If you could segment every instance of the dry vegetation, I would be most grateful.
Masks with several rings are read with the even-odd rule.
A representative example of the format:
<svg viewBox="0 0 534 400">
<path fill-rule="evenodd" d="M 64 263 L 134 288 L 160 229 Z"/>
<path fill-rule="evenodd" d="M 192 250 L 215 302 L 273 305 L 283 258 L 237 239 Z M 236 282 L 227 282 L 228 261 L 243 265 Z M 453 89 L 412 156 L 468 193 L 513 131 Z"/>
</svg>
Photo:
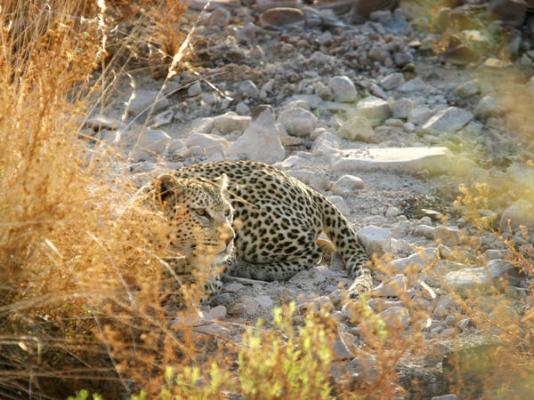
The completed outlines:
<svg viewBox="0 0 534 400">
<path fill-rule="evenodd" d="M 332 346 L 339 334 L 337 324 L 326 309 L 297 316 L 294 305 L 275 310 L 273 327 L 248 327 L 240 344 L 197 332 L 195 307 L 170 312 L 166 304 L 169 294 L 165 241 L 149 242 L 147 232 L 165 237 L 159 214 L 132 204 L 135 189 L 126 178 L 109 174 L 114 155 L 90 148 L 79 137 L 81 122 L 89 111 L 103 104 L 126 63 L 135 58 L 135 68 L 147 64 L 167 77 L 171 65 L 176 68 L 183 38 L 177 24 L 185 6 L 177 1 L 48 1 L 31 0 L 23 2 L 7 0 L 0 7 L 0 101 L 5 111 L 0 118 L 0 191 L 2 200 L 0 242 L 0 397 L 6 399 L 31 398 L 63 398 L 83 388 L 107 398 L 176 398 L 199 399 L 227 398 L 236 393 L 248 399 L 394 398 L 401 393 L 396 366 L 403 357 L 423 358 L 434 344 L 425 342 L 422 333 L 429 315 L 404 292 L 398 296 L 408 309 L 413 333 L 406 334 L 401 321 L 384 321 L 375 315 L 363 299 L 350 305 L 354 324 L 359 324 L 362 348 L 352 349 L 373 372 L 363 385 L 340 374 L 335 382 L 328 378 L 335 365 Z M 466 371 L 483 382 L 484 392 L 472 396 L 518 399 L 533 391 L 534 313 L 531 304 L 524 304 L 522 314 L 497 292 L 494 305 L 483 304 L 476 298 L 456 299 L 485 335 L 498 339 L 486 351 L 483 369 L 478 358 L 470 371 L 457 359 L 450 360 L 458 373 L 453 380 L 457 388 L 468 387 Z M 483 191 L 474 196 L 466 189 L 459 203 L 467 214 L 489 194 Z M 524 268 L 532 268 L 523 255 L 510 242 L 513 263 Z M 195 288 L 184 293 L 186 298 L 199 298 Z M 389 274 L 387 263 L 378 262 L 380 273 Z M 377 357 L 370 366 L 365 363 L 371 352 Z M 85 390 L 75 398 L 88 398 Z M 488 229 L 492 224 L 482 224 L 479 228 Z"/>
<path fill-rule="evenodd" d="M 99 151 L 92 151 L 79 139 L 80 124 L 88 110 L 96 106 L 109 88 L 93 75 L 96 70 L 111 74 L 117 67 L 109 57 L 105 42 L 110 27 L 104 2 L 53 2 L 46 6 L 39 1 L 3 2 L 0 12 L 1 38 L 0 97 L 6 112 L 0 119 L 1 145 L 0 184 L 3 201 L 1 212 L 2 229 L 0 250 L 2 286 L 1 307 L 2 343 L 0 393 L 2 398 L 30 397 L 37 395 L 63 397 L 81 385 L 76 380 L 94 381 L 98 387 L 109 380 L 105 392 L 126 391 L 126 381 L 121 378 L 121 367 L 128 362 L 128 343 L 112 342 L 117 330 L 127 330 L 130 343 L 143 336 L 143 332 L 157 331 L 154 325 L 165 325 L 160 314 L 161 295 L 157 283 L 165 265 L 160 258 L 162 248 L 151 245 L 139 225 L 158 226 L 158 215 L 128 205 L 135 188 L 125 179 L 109 177 L 109 155 Z M 125 47 L 120 55 L 116 50 L 114 57 L 119 60 L 132 56 Z M 126 354 L 122 359 L 115 359 L 114 352 L 116 348 Z M 155 364 L 163 367 L 166 363 L 163 355 Z M 142 338 L 150 345 L 151 337 Z M 137 355 L 142 359 L 143 347 Z M 113 314 L 113 324 L 108 324 Z"/>
</svg>

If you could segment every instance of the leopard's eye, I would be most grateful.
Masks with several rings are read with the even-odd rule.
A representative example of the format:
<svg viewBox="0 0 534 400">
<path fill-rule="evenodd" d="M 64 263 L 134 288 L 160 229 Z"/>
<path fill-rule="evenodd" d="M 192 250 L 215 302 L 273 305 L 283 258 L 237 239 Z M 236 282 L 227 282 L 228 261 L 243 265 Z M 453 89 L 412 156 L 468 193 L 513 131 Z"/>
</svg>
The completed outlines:
<svg viewBox="0 0 534 400">
<path fill-rule="evenodd" d="M 197 208 L 196 210 L 195 208 L 195 213 L 199 216 L 207 218 L 209 218 L 209 214 L 207 212 L 204 208 Z"/>
</svg>

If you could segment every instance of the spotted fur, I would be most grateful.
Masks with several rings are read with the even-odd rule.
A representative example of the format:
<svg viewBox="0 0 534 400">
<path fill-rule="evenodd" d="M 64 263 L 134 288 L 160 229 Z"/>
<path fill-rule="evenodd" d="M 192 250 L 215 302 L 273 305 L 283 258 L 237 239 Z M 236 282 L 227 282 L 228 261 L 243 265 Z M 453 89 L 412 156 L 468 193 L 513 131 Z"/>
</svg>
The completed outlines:
<svg viewBox="0 0 534 400">
<path fill-rule="evenodd" d="M 214 220 L 220 221 L 225 231 L 230 232 L 223 215 L 228 200 L 233 213 L 233 229 L 230 235 L 234 240 L 235 251 L 228 271 L 235 276 L 271 281 L 288 279 L 298 272 L 314 266 L 321 260 L 323 250 L 316 244 L 319 235 L 323 230 L 332 241 L 350 273 L 355 277 L 362 276 L 367 256 L 354 231 L 346 219 L 334 205 L 321 194 L 277 168 L 266 164 L 250 161 L 222 161 L 218 162 L 198 164 L 178 170 L 171 179 L 167 178 L 167 191 L 171 192 L 174 185 L 181 188 L 193 186 L 185 191 L 188 195 L 165 199 L 171 208 L 185 210 L 170 215 L 176 226 L 174 244 L 181 249 L 187 244 L 183 237 L 191 237 L 193 226 L 208 230 L 216 228 L 203 224 L 190 222 L 198 220 L 193 216 L 193 209 L 205 204 L 210 207 Z M 217 182 L 228 176 L 228 190 L 213 190 L 209 182 Z M 221 232 L 215 232 L 214 240 L 219 237 L 219 245 L 213 248 L 223 249 L 228 236 L 221 237 Z"/>
<path fill-rule="evenodd" d="M 216 269 L 223 266 L 233 252 L 233 243 L 235 236 L 232 226 L 233 214 L 233 208 L 227 197 L 227 177 L 223 175 L 211 180 L 198 177 L 178 178 L 168 173 L 157 178 L 145 188 L 163 213 L 168 224 L 166 232 L 170 253 L 180 254 L 180 258 L 167 257 L 166 261 L 171 265 L 174 274 L 180 275 L 180 281 L 184 283 L 190 283 L 193 271 L 204 272 L 208 281 L 207 289 L 211 292 L 219 289 L 221 285 Z"/>
</svg>

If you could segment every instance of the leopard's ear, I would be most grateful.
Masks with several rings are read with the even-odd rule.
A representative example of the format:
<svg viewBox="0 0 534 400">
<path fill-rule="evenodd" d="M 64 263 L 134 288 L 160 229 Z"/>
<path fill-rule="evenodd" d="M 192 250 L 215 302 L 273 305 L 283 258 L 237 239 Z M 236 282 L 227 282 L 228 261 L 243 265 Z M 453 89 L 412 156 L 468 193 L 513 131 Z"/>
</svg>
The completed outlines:
<svg viewBox="0 0 534 400">
<path fill-rule="evenodd" d="M 228 186 L 228 177 L 226 174 L 222 174 L 217 178 L 213 182 L 220 188 L 221 192 L 223 192 L 227 190 Z"/>
<path fill-rule="evenodd" d="M 157 177 L 154 186 L 154 192 L 156 200 L 159 204 L 163 204 L 168 202 L 171 197 L 178 194 L 181 186 L 178 181 L 177 178 L 169 174 L 164 174 Z"/>
</svg>

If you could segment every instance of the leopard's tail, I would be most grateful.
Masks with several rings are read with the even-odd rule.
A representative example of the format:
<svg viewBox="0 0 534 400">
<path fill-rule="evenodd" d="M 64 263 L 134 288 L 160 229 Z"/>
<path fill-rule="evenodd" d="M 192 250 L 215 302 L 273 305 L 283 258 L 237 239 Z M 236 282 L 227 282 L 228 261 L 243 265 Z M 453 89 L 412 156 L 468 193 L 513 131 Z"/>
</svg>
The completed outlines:
<svg viewBox="0 0 534 400">
<path fill-rule="evenodd" d="M 321 194 L 317 193 L 316 196 L 317 202 L 322 206 L 322 214 L 323 230 L 334 244 L 338 253 L 342 259 L 346 268 L 353 277 L 357 277 L 363 274 L 366 270 L 366 266 L 369 260 L 368 256 L 356 233 L 346 218 L 339 210 L 339 209 Z"/>
</svg>

